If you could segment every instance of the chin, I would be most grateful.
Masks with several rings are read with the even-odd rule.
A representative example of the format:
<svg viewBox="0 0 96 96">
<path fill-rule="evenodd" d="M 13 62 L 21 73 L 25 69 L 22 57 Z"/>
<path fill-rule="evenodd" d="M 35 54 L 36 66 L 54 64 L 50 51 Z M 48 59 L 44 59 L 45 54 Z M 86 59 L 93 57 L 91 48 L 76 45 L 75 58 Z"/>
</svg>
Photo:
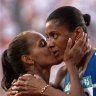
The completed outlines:
<svg viewBox="0 0 96 96">
<path fill-rule="evenodd" d="M 57 60 L 59 63 L 63 62 L 63 59 L 64 55 L 62 56 L 59 55 L 57 58 Z"/>
<path fill-rule="evenodd" d="M 58 58 L 56 64 L 55 65 L 61 64 L 63 61 L 62 59 Z"/>
</svg>

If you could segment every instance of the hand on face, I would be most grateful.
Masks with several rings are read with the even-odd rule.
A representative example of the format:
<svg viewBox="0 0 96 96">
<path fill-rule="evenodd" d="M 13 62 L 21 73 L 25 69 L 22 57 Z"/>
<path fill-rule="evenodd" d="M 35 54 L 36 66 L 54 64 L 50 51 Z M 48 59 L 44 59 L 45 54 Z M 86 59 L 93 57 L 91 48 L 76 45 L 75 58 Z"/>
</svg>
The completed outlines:
<svg viewBox="0 0 96 96">
<path fill-rule="evenodd" d="M 86 35 L 83 31 L 83 33 L 79 34 L 80 35 L 78 39 L 75 43 L 73 47 L 72 45 L 72 41 L 71 38 L 69 38 L 66 49 L 64 55 L 64 60 L 65 64 L 69 64 L 74 65 L 75 63 L 75 65 L 79 64 L 81 60 L 87 52 L 89 52 L 91 48 L 88 42 L 87 33 Z"/>
<path fill-rule="evenodd" d="M 45 81 L 40 77 L 37 75 L 33 76 L 29 74 L 26 74 L 24 75 L 20 77 L 19 77 L 18 81 L 14 83 L 11 89 L 12 89 L 11 93 L 12 94 L 12 92 L 16 91 L 15 92 L 16 95 L 14 96 L 36 96 L 40 96 L 40 94 L 42 90 L 43 87 L 47 85 Z M 8 95 L 9 96 L 13 96 L 15 95 Z M 19 93 L 16 93 L 17 92 Z"/>
</svg>

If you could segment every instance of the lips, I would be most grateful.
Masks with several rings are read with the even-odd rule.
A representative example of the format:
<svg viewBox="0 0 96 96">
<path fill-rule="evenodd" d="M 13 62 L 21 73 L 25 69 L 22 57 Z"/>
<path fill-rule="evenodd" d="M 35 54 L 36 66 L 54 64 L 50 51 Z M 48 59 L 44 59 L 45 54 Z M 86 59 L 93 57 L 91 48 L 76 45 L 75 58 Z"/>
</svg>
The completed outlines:
<svg viewBox="0 0 96 96">
<path fill-rule="evenodd" d="M 57 50 L 51 52 L 53 53 L 55 57 L 59 56 L 59 51 Z"/>
</svg>

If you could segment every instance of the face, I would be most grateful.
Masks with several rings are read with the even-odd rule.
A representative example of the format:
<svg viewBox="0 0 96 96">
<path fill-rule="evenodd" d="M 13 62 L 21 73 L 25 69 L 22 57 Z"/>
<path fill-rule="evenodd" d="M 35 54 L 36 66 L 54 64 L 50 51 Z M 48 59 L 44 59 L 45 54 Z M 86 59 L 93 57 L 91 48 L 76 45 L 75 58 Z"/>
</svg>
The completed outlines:
<svg viewBox="0 0 96 96">
<path fill-rule="evenodd" d="M 60 63 L 58 61 L 54 56 L 49 50 L 47 47 L 47 45 L 46 40 L 44 36 L 40 34 L 35 32 L 36 33 L 33 33 L 29 34 L 28 39 L 28 41 L 30 45 L 29 50 L 30 50 L 29 53 L 30 51 L 30 56 L 33 58 L 34 62 L 41 65 L 42 66 L 51 65 L 51 66 Z"/>
<path fill-rule="evenodd" d="M 64 25 L 60 26 L 61 25 L 57 26 L 59 25 L 57 24 L 52 21 L 48 21 L 46 24 L 46 27 L 45 32 L 47 36 L 47 45 L 50 50 L 59 61 L 63 61 L 64 52 L 66 48 L 69 37 L 71 38 L 75 37 L 74 36 L 72 32 L 70 33 L 67 28 L 68 27 L 62 26 Z"/>
</svg>

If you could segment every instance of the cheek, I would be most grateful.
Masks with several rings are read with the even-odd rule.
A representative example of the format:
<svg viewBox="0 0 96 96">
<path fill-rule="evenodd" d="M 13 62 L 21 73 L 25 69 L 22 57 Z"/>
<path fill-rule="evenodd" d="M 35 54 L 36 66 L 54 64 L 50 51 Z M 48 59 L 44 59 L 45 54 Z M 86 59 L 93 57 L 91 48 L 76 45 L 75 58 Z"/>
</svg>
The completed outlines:
<svg viewBox="0 0 96 96">
<path fill-rule="evenodd" d="M 64 52 L 66 48 L 68 40 L 68 37 L 64 38 L 65 37 L 61 37 L 59 40 L 59 43 L 58 43 L 61 51 Z"/>
<path fill-rule="evenodd" d="M 48 50 L 44 49 L 38 49 L 35 56 L 36 60 L 41 62 L 46 61 L 46 60 L 50 55 Z"/>
</svg>

